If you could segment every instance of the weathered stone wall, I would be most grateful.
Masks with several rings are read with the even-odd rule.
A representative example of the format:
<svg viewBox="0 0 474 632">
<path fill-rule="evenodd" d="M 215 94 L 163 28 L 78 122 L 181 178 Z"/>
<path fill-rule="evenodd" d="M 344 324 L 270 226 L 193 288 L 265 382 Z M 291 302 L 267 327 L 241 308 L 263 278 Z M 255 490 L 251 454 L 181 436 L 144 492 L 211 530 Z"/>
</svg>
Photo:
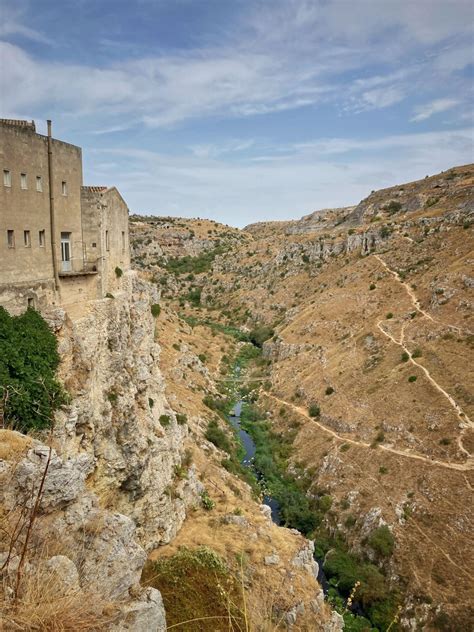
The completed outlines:
<svg viewBox="0 0 474 632">
<path fill-rule="evenodd" d="M 0 123 L 0 161 L 1 165 L 0 200 L 0 266 L 2 270 L 2 283 L 41 282 L 53 277 L 49 204 L 48 146 L 47 137 L 36 133 L 32 128 Z M 82 184 L 82 155 L 79 147 L 53 139 L 53 162 L 57 252 L 58 266 L 61 260 L 60 243 L 61 232 L 70 232 L 72 241 L 72 270 L 81 270 L 83 265 L 80 195 L 80 188 Z M 14 230 L 15 244 L 13 248 L 8 247 L 6 230 Z M 3 170 L 8 170 L 11 175 L 11 186 L 5 186 L 3 180 Z M 30 246 L 24 244 L 24 231 L 30 231 Z M 21 188 L 21 173 L 26 174 L 26 189 Z M 40 246 L 39 231 L 45 231 L 44 246 Z M 41 177 L 41 192 L 36 189 L 36 178 Z M 62 194 L 62 182 L 66 182 L 66 195 Z"/>
</svg>

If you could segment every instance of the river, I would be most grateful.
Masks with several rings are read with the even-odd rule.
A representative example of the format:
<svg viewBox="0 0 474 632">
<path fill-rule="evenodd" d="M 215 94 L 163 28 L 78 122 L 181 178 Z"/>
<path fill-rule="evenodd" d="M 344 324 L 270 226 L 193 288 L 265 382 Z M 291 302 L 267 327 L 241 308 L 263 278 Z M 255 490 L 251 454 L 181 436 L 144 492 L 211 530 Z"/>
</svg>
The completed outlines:
<svg viewBox="0 0 474 632">
<path fill-rule="evenodd" d="M 242 428 L 240 419 L 243 402 L 243 400 L 239 400 L 234 407 L 233 413 L 228 416 L 229 421 L 232 426 L 237 432 L 243 446 L 245 453 L 241 464 L 252 471 L 258 480 L 262 479 L 261 474 L 256 469 L 254 465 L 254 459 L 256 447 L 251 435 Z M 282 522 L 279 502 L 274 498 L 268 495 L 264 495 L 263 499 L 263 503 L 271 508 L 271 516 L 272 520 L 276 525 L 281 526 Z M 323 561 L 318 559 L 319 572 L 318 573 L 318 580 L 326 596 L 329 586 L 327 578 L 322 569 Z"/>
</svg>

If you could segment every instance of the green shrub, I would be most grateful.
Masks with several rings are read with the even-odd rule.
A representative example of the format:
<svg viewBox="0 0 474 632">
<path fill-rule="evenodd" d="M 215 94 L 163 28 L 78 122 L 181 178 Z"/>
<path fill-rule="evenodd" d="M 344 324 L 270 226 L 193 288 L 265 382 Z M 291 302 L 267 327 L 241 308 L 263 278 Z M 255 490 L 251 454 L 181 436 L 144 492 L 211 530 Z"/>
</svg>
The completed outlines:
<svg viewBox="0 0 474 632">
<path fill-rule="evenodd" d="M 408 377 L 408 382 L 412 383 L 417 381 L 417 376 L 416 375 L 412 375 Z"/>
<path fill-rule="evenodd" d="M 150 397 L 148 399 L 149 407 L 152 408 L 154 407 L 154 399 Z"/>
<path fill-rule="evenodd" d="M 422 356 L 422 352 L 420 348 L 416 348 L 411 354 L 413 358 L 418 358 Z"/>
<path fill-rule="evenodd" d="M 201 502 L 203 507 L 206 511 L 210 511 L 214 508 L 215 504 L 215 503 L 211 498 L 208 493 L 206 489 L 200 493 Z"/>
<path fill-rule="evenodd" d="M 314 418 L 320 416 L 320 408 L 318 404 L 316 403 L 312 403 L 309 405 L 308 412 L 309 416 Z"/>
<path fill-rule="evenodd" d="M 162 414 L 161 416 L 160 414 L 159 420 L 160 424 L 164 427 L 168 427 L 170 425 L 171 421 L 171 420 L 170 416 L 166 414 Z"/>
<path fill-rule="evenodd" d="M 274 335 L 274 330 L 270 326 L 264 325 L 259 325 L 249 332 L 249 338 L 252 343 L 258 347 L 262 347 L 263 343 Z"/>
<path fill-rule="evenodd" d="M 32 429 L 40 429 L 50 425 L 55 410 L 67 401 L 67 395 L 60 383 L 54 378 L 60 360 L 57 350 L 57 340 L 40 314 L 33 309 L 29 309 L 20 316 L 12 317 L 0 306 L 0 397 L 5 399 L 4 408 L 4 424 L 24 433 Z"/>
<path fill-rule="evenodd" d="M 202 353 L 201 352 L 198 356 L 199 360 L 203 363 L 205 363 L 207 359 L 207 358 L 206 354 Z"/>
<path fill-rule="evenodd" d="M 156 318 L 157 317 L 160 315 L 161 310 L 161 306 L 158 304 L 152 304 L 151 306 L 151 310 L 152 316 Z"/>
<path fill-rule="evenodd" d="M 350 514 L 346 519 L 344 523 L 344 524 L 346 527 L 347 528 L 352 528 L 356 523 L 356 518 L 354 515 Z"/>
<path fill-rule="evenodd" d="M 349 450 L 351 446 L 347 443 L 345 443 L 340 446 L 340 450 L 341 452 L 345 452 Z"/>
<path fill-rule="evenodd" d="M 123 276 L 123 271 L 119 266 L 115 267 L 115 274 L 117 278 L 119 278 Z"/>
<path fill-rule="evenodd" d="M 108 292 L 105 294 L 105 298 L 113 299 L 115 298 L 114 295 Z"/>
<path fill-rule="evenodd" d="M 390 530 L 387 525 L 385 525 L 375 529 L 370 535 L 368 539 L 368 545 L 378 554 L 383 557 L 389 557 L 393 552 L 395 544 L 395 540 Z"/>
<path fill-rule="evenodd" d="M 400 202 L 391 200 L 386 206 L 385 209 L 386 210 L 392 215 L 400 211 L 402 208 L 402 206 Z"/>
<path fill-rule="evenodd" d="M 401 355 L 401 358 L 402 362 L 407 362 L 409 360 L 410 356 L 407 352 L 403 352 Z"/>
<path fill-rule="evenodd" d="M 449 445 L 451 443 L 451 439 L 447 438 L 442 438 L 439 442 L 440 445 Z"/>
<path fill-rule="evenodd" d="M 370 289 L 371 291 L 376 289 L 376 285 L 373 283 L 371 283 L 369 287 L 369 291 Z"/>
<path fill-rule="evenodd" d="M 179 426 L 180 425 L 185 425 L 187 422 L 187 416 L 186 414 L 178 413 L 176 415 L 176 420 Z"/>
<path fill-rule="evenodd" d="M 386 319 L 391 319 L 393 318 L 393 314 L 394 313 L 390 312 L 386 314 Z"/>
<path fill-rule="evenodd" d="M 205 434 L 205 438 L 212 443 L 217 447 L 231 455 L 232 449 L 231 443 L 227 435 L 219 426 L 216 420 L 213 419 L 209 421 L 207 429 Z"/>
</svg>

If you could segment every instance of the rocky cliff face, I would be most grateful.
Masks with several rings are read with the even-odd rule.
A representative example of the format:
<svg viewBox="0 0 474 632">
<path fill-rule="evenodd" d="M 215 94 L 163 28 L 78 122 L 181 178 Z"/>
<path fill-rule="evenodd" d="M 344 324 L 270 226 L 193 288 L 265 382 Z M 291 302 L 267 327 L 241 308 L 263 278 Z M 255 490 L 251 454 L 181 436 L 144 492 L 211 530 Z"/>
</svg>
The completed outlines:
<svg viewBox="0 0 474 632">
<path fill-rule="evenodd" d="M 129 515 L 137 526 L 137 535 L 146 549 L 171 541 L 185 518 L 186 506 L 195 501 L 200 488 L 191 469 L 177 496 L 170 497 L 169 488 L 174 479 L 175 468 L 181 465 L 183 442 L 188 432 L 187 426 L 178 424 L 164 394 L 164 381 L 159 367 L 160 347 L 154 340 L 155 320 L 151 313 L 151 305 L 158 302 L 159 296 L 154 286 L 139 280 L 133 272 L 124 276 L 122 290 L 114 298 L 95 302 L 89 311 L 80 318 L 56 322 L 62 357 L 62 378 L 73 398 L 69 411 L 58 420 L 58 436 L 63 454 L 81 453 L 89 456 L 94 466 L 89 482 L 104 504 Z"/>
</svg>

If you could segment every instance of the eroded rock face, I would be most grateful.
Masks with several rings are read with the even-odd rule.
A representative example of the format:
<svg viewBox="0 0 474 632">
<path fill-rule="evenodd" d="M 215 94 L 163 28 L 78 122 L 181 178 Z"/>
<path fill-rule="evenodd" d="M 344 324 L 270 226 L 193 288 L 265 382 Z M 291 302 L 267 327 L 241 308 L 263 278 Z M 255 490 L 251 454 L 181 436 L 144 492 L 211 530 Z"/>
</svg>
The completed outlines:
<svg viewBox="0 0 474 632">
<path fill-rule="evenodd" d="M 138 279 L 135 273 L 130 272 L 123 276 L 122 290 L 115 298 L 95 302 L 90 311 L 80 317 L 65 321 L 59 332 L 60 348 L 63 360 L 62 376 L 74 395 L 71 408 L 58 425 L 57 435 L 64 453 L 74 455 L 79 447 L 83 461 L 88 463 L 92 488 L 112 507 L 131 517 L 137 526 L 137 536 L 146 550 L 171 541 L 185 518 L 187 505 L 195 502 L 200 490 L 194 471 L 190 470 L 185 481 L 175 481 L 175 468 L 181 465 L 184 440 L 188 432 L 187 425 L 179 425 L 164 395 L 164 383 L 159 367 L 160 346 L 154 339 L 154 318 L 151 313 L 151 305 L 160 299 L 155 287 Z M 159 418 L 166 414 L 170 423 L 162 425 Z M 177 487 L 177 493 L 170 494 L 169 489 Z"/>
<path fill-rule="evenodd" d="M 26 572 L 43 576 L 47 584 L 54 587 L 54 592 L 65 597 L 69 595 L 93 595 L 116 606 L 113 629 L 118 631 L 132 629 L 159 632 L 166 629 L 163 606 L 158 591 L 146 595 L 133 593 L 133 587 L 138 584 L 146 557 L 145 550 L 137 543 L 135 523 L 126 515 L 101 509 L 97 496 L 86 489 L 85 477 L 91 466 L 91 460 L 85 453 L 75 458 L 61 457 L 53 450 L 46 476 L 43 494 L 39 496 L 40 485 L 47 463 L 48 447 L 34 440 L 33 447 L 20 458 L 1 461 L 2 483 L 1 505 L 12 512 L 19 507 L 33 507 L 38 496 L 41 498 L 32 530 L 31 550 L 25 568 Z M 20 550 L 15 548 L 5 570 L 6 575 L 17 572 Z M 0 556 L 4 563 L 8 555 L 8 546 Z M 59 553 L 48 558 L 48 550 L 56 549 Z M 129 621 L 136 621 L 135 627 L 127 627 Z M 3 433 L 2 440 L 10 438 Z"/>
</svg>

